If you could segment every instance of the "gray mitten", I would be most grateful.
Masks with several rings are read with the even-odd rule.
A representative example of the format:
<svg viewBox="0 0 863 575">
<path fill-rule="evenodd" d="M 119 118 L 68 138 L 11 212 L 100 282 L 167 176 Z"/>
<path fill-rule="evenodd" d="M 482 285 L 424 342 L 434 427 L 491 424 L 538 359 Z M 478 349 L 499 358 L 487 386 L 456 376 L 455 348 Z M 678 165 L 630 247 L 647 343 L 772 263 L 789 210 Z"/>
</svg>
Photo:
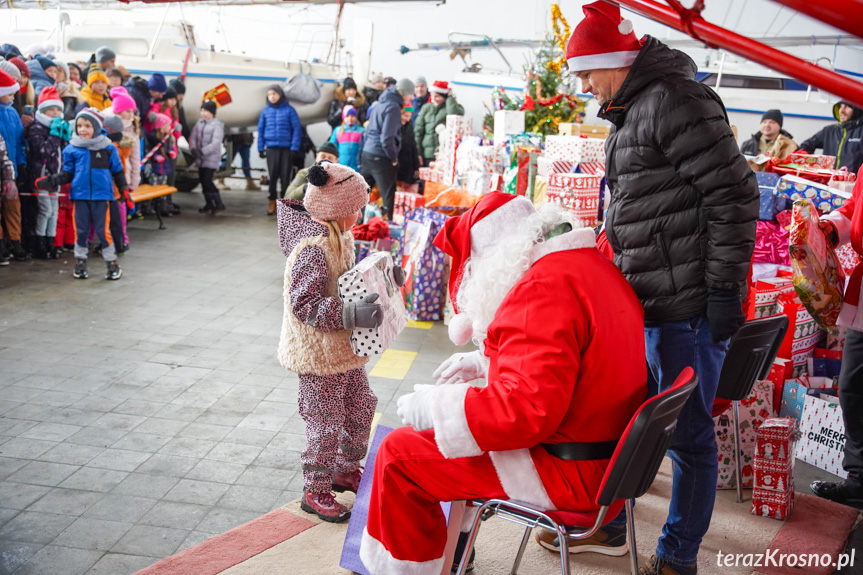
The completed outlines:
<svg viewBox="0 0 863 575">
<path fill-rule="evenodd" d="M 343 318 L 343 326 L 349 330 L 356 328 L 377 328 L 383 323 L 383 310 L 380 304 L 375 303 L 379 297 L 378 293 L 373 293 L 362 296 L 357 303 L 344 303 L 342 316 Z"/>
<path fill-rule="evenodd" d="M 393 277 L 394 281 L 398 287 L 404 286 L 406 278 L 406 273 L 404 269 L 400 266 L 396 265 L 393 269 Z"/>
</svg>

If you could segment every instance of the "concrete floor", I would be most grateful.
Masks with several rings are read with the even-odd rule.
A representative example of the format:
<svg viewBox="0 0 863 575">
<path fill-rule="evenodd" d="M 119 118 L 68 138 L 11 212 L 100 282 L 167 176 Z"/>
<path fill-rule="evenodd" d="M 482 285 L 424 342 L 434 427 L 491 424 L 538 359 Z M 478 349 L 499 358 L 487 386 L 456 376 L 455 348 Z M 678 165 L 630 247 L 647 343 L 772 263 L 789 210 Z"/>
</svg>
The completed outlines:
<svg viewBox="0 0 863 575">
<path fill-rule="evenodd" d="M 74 261 L 69 253 L 60 261 L 16 263 L 0 268 L 0 575 L 128 574 L 298 498 L 303 488 L 298 455 L 304 444 L 304 425 L 297 411 L 297 377 L 280 366 L 275 357 L 283 311 L 282 290 L 284 266 L 273 217 L 266 216 L 266 193 L 234 191 L 223 194 L 229 210 L 216 217 L 199 215 L 200 193 L 177 195 L 184 214 L 166 220 L 167 230 L 159 231 L 153 219 L 130 223 L 131 250 L 120 259 L 124 277 L 115 283 L 104 279 L 104 264 L 97 255 L 89 260 L 90 279 L 72 279 Z M 407 329 L 393 348 L 420 353 L 403 380 L 371 378 L 383 424 L 397 426 L 395 398 L 428 378 L 439 363 L 454 351 L 441 324 L 431 329 Z"/>
<path fill-rule="evenodd" d="M 304 444 L 304 425 L 297 412 L 297 377 L 279 366 L 275 356 L 283 310 L 282 295 L 284 257 L 279 250 L 274 218 L 266 216 L 266 193 L 233 191 L 223 194 L 229 210 L 216 217 L 198 215 L 201 194 L 177 194 L 184 215 L 166 220 L 168 229 L 160 231 L 153 219 L 130 223 L 131 250 L 121 259 L 124 275 L 117 283 L 104 280 L 104 263 L 95 255 L 90 261 L 90 279 L 73 280 L 70 254 L 60 261 L 17 263 L 0 268 L 0 575 L 126 575 L 298 498 L 303 489 L 298 456 Z M 370 377 L 383 425 L 398 426 L 395 399 L 418 383 L 427 383 L 438 364 L 455 350 L 440 323 L 429 329 L 406 329 L 393 349 L 419 352 L 403 380 Z M 797 488 L 807 493 L 809 480 L 828 475 L 799 461 Z"/>
</svg>

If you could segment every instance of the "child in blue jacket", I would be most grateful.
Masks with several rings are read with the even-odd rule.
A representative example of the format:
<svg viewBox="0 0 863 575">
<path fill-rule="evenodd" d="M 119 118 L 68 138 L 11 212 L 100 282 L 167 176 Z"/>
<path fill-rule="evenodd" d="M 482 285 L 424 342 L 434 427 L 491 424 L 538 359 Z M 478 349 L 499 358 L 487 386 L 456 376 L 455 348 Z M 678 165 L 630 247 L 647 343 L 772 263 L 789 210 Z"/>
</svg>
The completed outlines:
<svg viewBox="0 0 863 575">
<path fill-rule="evenodd" d="M 329 141 L 337 146 L 339 151 L 339 163 L 351 167 L 354 171 L 359 171 L 359 159 L 364 128 L 359 123 L 357 109 L 350 105 L 345 105 L 342 110 L 343 122 L 341 126 L 334 128 Z"/>
<path fill-rule="evenodd" d="M 86 108 L 77 114 L 75 120 L 75 133 L 72 137 L 69 145 L 64 148 L 62 170 L 58 174 L 41 178 L 36 181 L 36 187 L 41 190 L 48 190 L 71 182 L 70 198 L 74 203 L 76 239 L 74 254 L 77 260 L 73 275 L 76 279 L 84 279 L 88 277 L 86 262 L 88 255 L 88 235 L 92 224 L 101 241 L 102 255 L 107 264 L 106 280 L 119 280 L 122 273 L 117 261 L 116 249 L 110 231 L 110 203 L 114 198 L 113 184 L 117 185 L 123 200 L 128 192 L 124 169 L 115 146 L 103 132 L 104 117 L 95 108 Z"/>
<path fill-rule="evenodd" d="M 267 160 L 269 179 L 269 215 L 275 214 L 277 194 L 277 182 L 280 182 L 279 197 L 283 198 L 293 176 L 293 154 L 300 152 L 302 141 L 302 127 L 297 113 L 287 100 L 280 85 L 271 85 L 267 91 L 267 106 L 261 113 L 258 124 L 258 147 L 260 157 Z"/>
</svg>

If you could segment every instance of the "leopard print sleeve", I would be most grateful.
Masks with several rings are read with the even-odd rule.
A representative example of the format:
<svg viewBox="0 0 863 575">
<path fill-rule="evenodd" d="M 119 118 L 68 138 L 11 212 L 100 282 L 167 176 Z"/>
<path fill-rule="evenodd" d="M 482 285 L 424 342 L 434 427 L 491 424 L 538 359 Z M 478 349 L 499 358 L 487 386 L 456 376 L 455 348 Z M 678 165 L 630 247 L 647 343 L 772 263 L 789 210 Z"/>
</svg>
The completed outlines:
<svg viewBox="0 0 863 575">
<path fill-rule="evenodd" d="M 303 323 L 325 332 L 343 328 L 342 317 L 343 304 L 339 298 L 327 297 L 323 295 L 326 287 L 328 276 L 328 270 L 323 250 L 319 247 L 307 246 L 299 253 L 291 269 L 291 282 L 290 297 L 292 313 Z"/>
</svg>

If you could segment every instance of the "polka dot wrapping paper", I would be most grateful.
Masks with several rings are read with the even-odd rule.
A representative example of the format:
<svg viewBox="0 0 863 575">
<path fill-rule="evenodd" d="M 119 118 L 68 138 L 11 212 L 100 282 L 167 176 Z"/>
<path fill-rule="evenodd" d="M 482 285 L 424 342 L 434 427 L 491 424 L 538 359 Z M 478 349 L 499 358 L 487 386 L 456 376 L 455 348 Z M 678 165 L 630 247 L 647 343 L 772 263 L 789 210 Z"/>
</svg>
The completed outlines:
<svg viewBox="0 0 863 575">
<path fill-rule="evenodd" d="M 393 274 L 394 262 L 389 252 L 373 252 L 354 267 L 339 278 L 339 294 L 344 303 L 357 303 L 362 296 L 376 292 L 379 296 L 378 302 L 383 308 L 384 318 L 383 323 L 377 328 L 356 328 L 352 330 L 351 339 L 352 350 L 358 356 L 380 355 L 392 344 L 407 324 L 407 317 L 400 288 L 395 284 Z"/>
</svg>

